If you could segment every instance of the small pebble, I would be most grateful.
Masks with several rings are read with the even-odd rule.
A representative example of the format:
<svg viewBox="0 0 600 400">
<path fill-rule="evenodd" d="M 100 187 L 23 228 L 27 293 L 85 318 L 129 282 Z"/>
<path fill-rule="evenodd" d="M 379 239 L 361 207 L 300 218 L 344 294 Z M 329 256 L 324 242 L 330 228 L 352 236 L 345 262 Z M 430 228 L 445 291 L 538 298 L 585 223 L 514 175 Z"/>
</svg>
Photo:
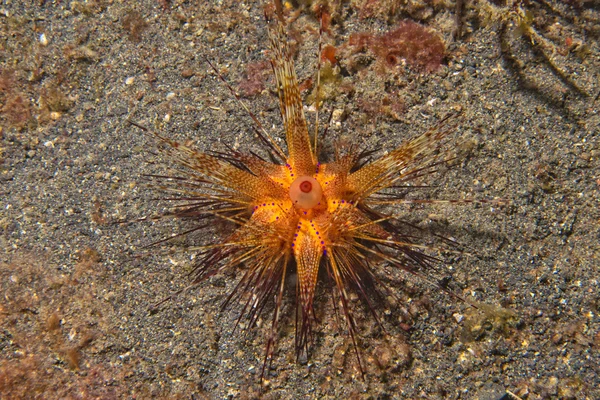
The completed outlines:
<svg viewBox="0 0 600 400">
<path fill-rule="evenodd" d="M 461 323 L 464 319 L 464 315 L 458 313 L 454 313 L 453 316 L 457 323 Z"/>
<path fill-rule="evenodd" d="M 190 68 L 185 68 L 181 73 L 183 78 L 189 78 L 193 76 L 194 75 L 194 71 Z"/>
<path fill-rule="evenodd" d="M 345 118 L 346 117 L 345 113 L 343 109 L 336 109 L 333 111 L 332 118 L 332 124 L 339 127 Z"/>
</svg>

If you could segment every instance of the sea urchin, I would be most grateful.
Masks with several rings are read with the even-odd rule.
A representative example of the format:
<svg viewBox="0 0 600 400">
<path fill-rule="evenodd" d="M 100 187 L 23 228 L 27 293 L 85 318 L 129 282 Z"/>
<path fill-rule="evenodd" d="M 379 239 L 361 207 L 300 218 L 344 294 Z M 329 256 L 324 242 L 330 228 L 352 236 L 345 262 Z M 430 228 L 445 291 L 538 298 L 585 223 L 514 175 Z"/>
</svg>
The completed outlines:
<svg viewBox="0 0 600 400">
<path fill-rule="evenodd" d="M 273 306 L 271 331 L 267 338 L 263 373 L 272 358 L 287 280 L 296 274 L 296 349 L 298 354 L 307 350 L 316 318 L 313 305 L 319 272 L 324 271 L 332 282 L 334 301 L 339 302 L 360 363 L 355 334 L 356 328 L 348 294 L 353 291 L 363 298 L 376 316 L 369 299 L 368 287 L 382 284 L 377 276 L 378 265 L 382 262 L 412 273 L 426 269 L 434 259 L 423 252 L 423 247 L 413 243 L 414 236 L 401 233 L 392 223 L 400 214 L 386 212 L 382 208 L 418 202 L 393 194 L 393 189 L 429 174 L 449 157 L 443 146 L 448 130 L 441 125 L 402 145 L 377 160 L 365 160 L 364 153 L 352 149 L 337 156 L 332 163 L 319 163 L 316 135 L 309 134 L 291 53 L 287 43 L 282 15 L 278 12 L 278 18 L 268 24 L 272 56 L 271 63 L 276 79 L 287 146 L 287 152 L 257 123 L 259 136 L 272 155 L 273 162 L 237 152 L 219 153 L 200 152 L 157 134 L 168 159 L 175 162 L 172 173 L 153 177 L 159 180 L 154 186 L 174 194 L 177 204 L 169 215 L 197 222 L 193 232 L 211 225 L 210 219 L 221 219 L 234 223 L 237 228 L 217 242 L 192 248 L 197 252 L 193 283 L 197 284 L 214 275 L 241 266 L 244 274 L 226 300 L 226 306 L 234 299 L 242 304 L 241 318 L 246 315 L 253 327 L 268 303 Z"/>
</svg>

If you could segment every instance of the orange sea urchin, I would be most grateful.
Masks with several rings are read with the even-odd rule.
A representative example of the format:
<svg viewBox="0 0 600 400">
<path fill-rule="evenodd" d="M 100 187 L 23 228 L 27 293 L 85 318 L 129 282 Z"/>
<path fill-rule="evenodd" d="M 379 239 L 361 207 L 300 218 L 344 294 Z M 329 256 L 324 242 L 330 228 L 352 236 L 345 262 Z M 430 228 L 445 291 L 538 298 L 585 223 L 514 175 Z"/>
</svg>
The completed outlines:
<svg viewBox="0 0 600 400">
<path fill-rule="evenodd" d="M 271 332 L 267 339 L 264 369 L 271 359 L 281 312 L 286 279 L 297 273 L 296 349 L 299 353 L 307 350 L 315 320 L 313 302 L 320 269 L 326 272 L 333 282 L 333 296 L 340 304 L 355 348 L 355 324 L 349 303 L 349 292 L 354 291 L 370 305 L 367 286 L 381 283 L 376 274 L 376 259 L 415 274 L 429 266 L 433 258 L 425 254 L 409 235 L 400 233 L 392 223 L 400 215 L 384 213 L 380 206 L 415 203 L 387 190 L 428 174 L 443 163 L 448 155 L 441 150 L 448 130 L 439 126 L 404 144 L 380 158 L 369 162 L 358 151 L 350 150 L 345 154 L 337 154 L 334 162 L 319 164 L 316 137 L 310 136 L 304 114 L 292 57 L 285 38 L 283 18 L 280 12 L 278 18 L 269 24 L 272 64 L 276 80 L 288 151 L 283 150 L 251 114 L 258 126 L 257 132 L 272 154 L 273 163 L 258 157 L 231 151 L 227 153 L 203 153 L 158 135 L 169 158 L 177 163 L 171 174 L 156 177 L 160 182 L 155 186 L 175 194 L 178 204 L 169 215 L 197 222 L 196 230 L 209 226 L 209 218 L 223 219 L 237 225 L 236 229 L 217 243 L 194 247 L 199 253 L 195 267 L 194 284 L 199 283 L 216 274 L 241 266 L 246 270 L 224 305 L 235 299 L 243 303 L 240 317 L 248 315 L 250 326 L 254 325 L 267 304 L 273 305 Z"/>
</svg>

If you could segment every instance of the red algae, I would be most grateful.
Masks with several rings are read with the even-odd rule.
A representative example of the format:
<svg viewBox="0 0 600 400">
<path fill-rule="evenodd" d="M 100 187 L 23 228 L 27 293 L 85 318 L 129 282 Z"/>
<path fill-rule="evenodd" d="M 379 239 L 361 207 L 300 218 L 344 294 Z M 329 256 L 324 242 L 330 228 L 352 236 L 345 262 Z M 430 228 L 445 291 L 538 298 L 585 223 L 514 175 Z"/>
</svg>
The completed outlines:
<svg viewBox="0 0 600 400">
<path fill-rule="evenodd" d="M 378 36 L 367 33 L 352 34 L 349 40 L 350 46 L 356 47 L 358 51 L 367 49 L 374 53 L 386 66 L 393 68 L 403 60 L 411 66 L 426 72 L 432 72 L 438 70 L 446 53 L 445 45 L 441 37 L 423 26 L 413 21 L 405 20 L 394 30 Z"/>
<path fill-rule="evenodd" d="M 258 61 L 260 62 L 249 63 L 246 69 L 245 78 L 238 85 L 238 87 L 244 97 L 252 97 L 262 92 L 266 86 L 266 82 L 268 78 L 267 73 L 270 72 L 270 63 L 267 61 Z"/>
</svg>

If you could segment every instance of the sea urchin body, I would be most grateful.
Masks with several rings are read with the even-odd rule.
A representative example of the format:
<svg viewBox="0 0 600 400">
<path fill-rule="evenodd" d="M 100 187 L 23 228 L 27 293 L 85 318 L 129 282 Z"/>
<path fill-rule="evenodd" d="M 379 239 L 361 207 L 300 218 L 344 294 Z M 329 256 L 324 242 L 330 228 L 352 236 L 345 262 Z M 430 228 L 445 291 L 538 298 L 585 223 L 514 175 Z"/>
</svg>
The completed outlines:
<svg viewBox="0 0 600 400">
<path fill-rule="evenodd" d="M 242 301 L 241 317 L 246 315 L 253 326 L 268 303 L 273 305 L 271 331 L 266 344 L 265 367 L 272 357 L 287 279 L 295 273 L 297 277 L 296 348 L 298 352 L 307 350 L 315 320 L 313 303 L 320 270 L 324 270 L 333 282 L 333 296 L 340 304 L 355 348 L 355 326 L 349 302 L 349 292 L 354 291 L 369 303 L 368 284 L 380 284 L 375 270 L 378 260 L 410 272 L 428 266 L 432 259 L 420 250 L 410 237 L 388 228 L 397 215 L 385 213 L 378 208 L 406 204 L 412 201 L 392 196 L 388 190 L 428 174 L 443 162 L 446 155 L 441 149 L 448 129 L 432 129 L 374 161 L 366 162 L 358 151 L 349 151 L 329 163 L 319 163 L 314 136 L 312 143 L 304 114 L 292 57 L 285 38 L 283 18 L 280 14 L 276 22 L 270 24 L 271 62 L 276 79 L 287 145 L 286 152 L 263 130 L 258 133 L 276 161 L 270 162 L 256 156 L 237 153 L 203 153 L 158 135 L 170 160 L 177 162 L 172 174 L 156 177 L 160 182 L 156 187 L 174 194 L 178 202 L 170 216 L 196 221 L 195 230 L 208 226 L 210 218 L 223 219 L 235 224 L 236 229 L 217 243 L 194 247 L 198 252 L 194 283 L 199 283 L 216 274 L 241 266 L 246 270 L 226 302 Z"/>
</svg>

